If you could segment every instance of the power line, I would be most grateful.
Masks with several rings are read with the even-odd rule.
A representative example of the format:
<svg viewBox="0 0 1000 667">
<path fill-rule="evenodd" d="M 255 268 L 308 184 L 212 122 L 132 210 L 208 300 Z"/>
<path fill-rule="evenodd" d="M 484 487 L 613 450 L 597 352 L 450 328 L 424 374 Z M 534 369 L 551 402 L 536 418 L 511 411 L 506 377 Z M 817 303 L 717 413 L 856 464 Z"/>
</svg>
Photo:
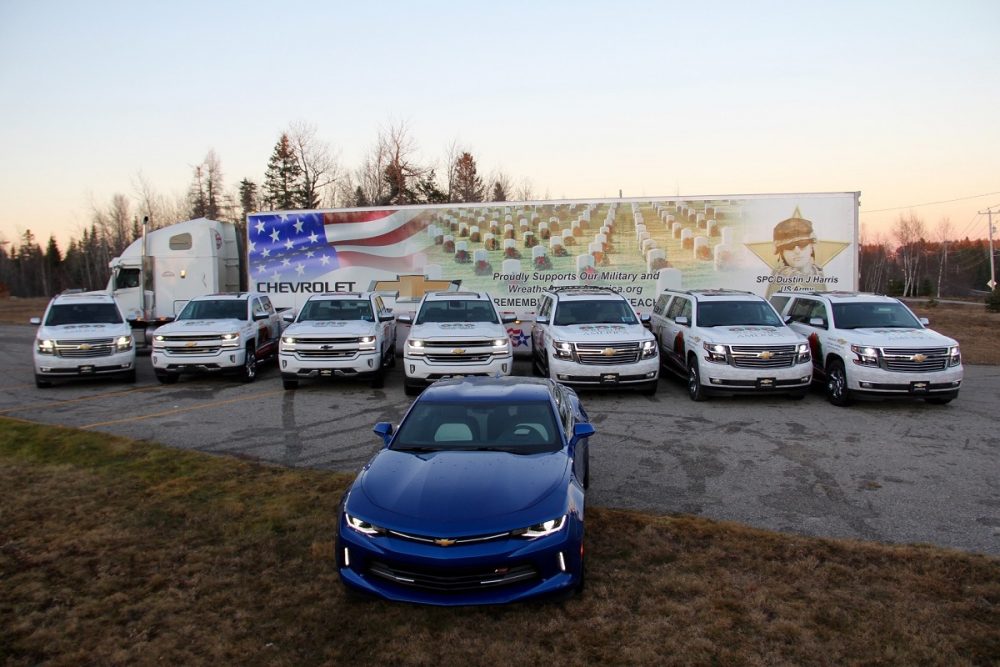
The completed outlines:
<svg viewBox="0 0 1000 667">
<path fill-rule="evenodd" d="M 898 210 L 934 205 L 957 202 L 962 201 L 1000 194 L 1000 191 L 971 196 L 939 201 L 929 202 L 917 204 L 865 211 L 861 212 L 861 215 Z"/>
</svg>

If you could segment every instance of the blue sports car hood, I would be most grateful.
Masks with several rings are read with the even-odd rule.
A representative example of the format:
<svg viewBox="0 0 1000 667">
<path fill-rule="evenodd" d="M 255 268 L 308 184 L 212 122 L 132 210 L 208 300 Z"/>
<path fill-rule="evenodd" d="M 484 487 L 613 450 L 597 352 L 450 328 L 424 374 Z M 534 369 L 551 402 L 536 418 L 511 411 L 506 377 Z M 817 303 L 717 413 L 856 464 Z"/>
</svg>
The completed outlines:
<svg viewBox="0 0 1000 667">
<path fill-rule="evenodd" d="M 557 489 L 563 489 L 553 500 L 564 504 L 566 486 L 569 480 L 569 459 L 563 451 L 526 455 L 518 455 L 502 452 L 465 451 L 411 452 L 386 449 L 377 454 L 355 483 L 350 500 L 351 507 L 368 503 L 405 524 L 427 527 L 431 525 L 456 529 L 482 525 L 482 520 L 517 514 L 542 502 Z M 355 498 L 359 490 L 363 492 L 365 499 Z"/>
</svg>

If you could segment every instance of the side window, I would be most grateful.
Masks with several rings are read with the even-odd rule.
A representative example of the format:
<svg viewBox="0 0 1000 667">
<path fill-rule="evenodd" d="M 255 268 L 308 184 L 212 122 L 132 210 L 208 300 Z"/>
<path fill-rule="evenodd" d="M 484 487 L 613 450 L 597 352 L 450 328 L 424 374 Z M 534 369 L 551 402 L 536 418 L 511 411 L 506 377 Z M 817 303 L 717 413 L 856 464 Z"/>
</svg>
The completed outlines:
<svg viewBox="0 0 1000 667">
<path fill-rule="evenodd" d="M 679 316 L 687 317 L 689 324 L 692 323 L 692 303 L 690 299 L 684 298 L 679 298 L 683 303 L 681 310 L 678 315 Z"/>
<path fill-rule="evenodd" d="M 683 304 L 684 299 L 680 297 L 675 297 L 669 306 L 666 312 L 666 318 L 673 320 L 678 315 Z"/>
<path fill-rule="evenodd" d="M 272 304 L 268 296 L 260 297 L 261 303 L 264 310 L 267 314 L 272 314 L 275 312 Z"/>
<path fill-rule="evenodd" d="M 551 314 L 551 308 L 552 302 L 551 298 L 547 297 L 543 297 L 541 307 L 539 311 L 539 317 L 549 317 Z"/>
<path fill-rule="evenodd" d="M 770 303 L 780 316 L 785 306 L 789 302 L 790 297 L 786 296 L 771 296 Z"/>
<path fill-rule="evenodd" d="M 667 305 L 671 297 L 670 294 L 665 293 L 660 295 L 654 307 L 653 312 L 658 315 L 663 315 L 667 309 Z"/>
<path fill-rule="evenodd" d="M 262 303 L 260 298 L 255 298 L 252 305 L 252 312 L 254 316 L 267 316 L 267 311 Z"/>
</svg>

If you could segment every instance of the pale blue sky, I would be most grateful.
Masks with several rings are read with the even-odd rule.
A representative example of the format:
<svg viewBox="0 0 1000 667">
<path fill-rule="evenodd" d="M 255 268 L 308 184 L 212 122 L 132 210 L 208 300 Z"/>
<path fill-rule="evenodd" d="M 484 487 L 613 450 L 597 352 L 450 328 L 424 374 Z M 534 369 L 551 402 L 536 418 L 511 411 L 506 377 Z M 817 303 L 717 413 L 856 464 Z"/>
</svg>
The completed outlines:
<svg viewBox="0 0 1000 667">
<path fill-rule="evenodd" d="M 29 228 L 43 244 L 52 232 L 63 246 L 89 223 L 93 203 L 104 207 L 115 192 L 133 196 L 140 171 L 164 195 L 185 192 L 193 166 L 214 148 L 229 188 L 245 177 L 260 182 L 274 143 L 292 121 L 306 121 L 339 153 L 342 166 L 354 169 L 383 126 L 405 121 L 425 162 L 441 161 L 452 140 L 471 149 L 483 173 L 499 168 L 515 179 L 529 178 L 536 196 L 567 197 L 698 195 L 861 190 L 864 231 L 883 230 L 910 207 L 932 228 L 946 215 L 959 235 L 985 236 L 986 220 L 976 212 L 1000 202 L 1000 2 L 505 2 L 379 2 L 143 2 L 0 0 L 0 240 L 15 241 Z M 929 207 L 917 204 L 963 198 Z"/>
</svg>

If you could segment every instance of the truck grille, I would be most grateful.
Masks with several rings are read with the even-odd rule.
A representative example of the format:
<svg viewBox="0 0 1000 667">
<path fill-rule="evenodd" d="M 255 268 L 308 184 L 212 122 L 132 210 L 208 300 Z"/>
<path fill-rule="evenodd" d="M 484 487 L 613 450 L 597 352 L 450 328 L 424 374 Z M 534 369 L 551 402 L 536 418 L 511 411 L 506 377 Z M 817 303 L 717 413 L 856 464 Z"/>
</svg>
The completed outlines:
<svg viewBox="0 0 1000 667">
<path fill-rule="evenodd" d="M 586 365 L 611 365 L 633 363 L 638 362 L 640 349 L 638 342 L 604 344 L 600 343 L 576 343 L 575 348 L 580 363 Z"/>
<path fill-rule="evenodd" d="M 189 334 L 178 334 L 173 335 L 164 335 L 164 342 L 179 343 L 213 341 L 221 341 L 221 337 L 216 334 L 205 334 L 201 335 Z"/>
<path fill-rule="evenodd" d="M 765 346 L 756 345 L 752 346 L 734 345 L 730 347 L 730 353 L 731 365 L 738 368 L 766 369 L 771 368 L 785 368 L 793 366 L 797 355 L 797 346 L 793 345 Z"/>
<path fill-rule="evenodd" d="M 221 350 L 221 346 L 217 345 L 211 345 L 209 346 L 177 347 L 168 347 L 164 348 L 164 352 L 169 355 L 174 356 L 199 355 L 211 355 L 218 354 Z"/>
<path fill-rule="evenodd" d="M 529 564 L 493 568 L 486 566 L 475 568 L 432 568 L 409 564 L 394 564 L 381 561 L 372 561 L 368 568 L 370 574 L 403 586 L 447 593 L 473 591 L 506 586 L 521 583 L 535 579 L 539 576 L 535 568 Z"/>
<path fill-rule="evenodd" d="M 492 357 L 493 339 L 467 339 L 463 340 L 433 340 L 425 341 L 425 358 L 428 363 L 451 364 L 476 364 L 487 363 Z"/>
<path fill-rule="evenodd" d="M 76 341 L 55 341 L 55 352 L 57 356 L 64 358 L 91 358 L 109 356 L 114 353 L 114 339 L 95 339 Z"/>
<path fill-rule="evenodd" d="M 900 372 L 913 372 L 913 373 L 938 371 L 946 369 L 949 359 L 949 348 L 883 348 L 881 363 L 885 370 Z"/>
<path fill-rule="evenodd" d="M 352 345 L 356 346 L 360 344 L 360 337 L 355 336 L 347 337 L 308 337 L 294 336 L 296 344 L 311 345 Z"/>
</svg>

